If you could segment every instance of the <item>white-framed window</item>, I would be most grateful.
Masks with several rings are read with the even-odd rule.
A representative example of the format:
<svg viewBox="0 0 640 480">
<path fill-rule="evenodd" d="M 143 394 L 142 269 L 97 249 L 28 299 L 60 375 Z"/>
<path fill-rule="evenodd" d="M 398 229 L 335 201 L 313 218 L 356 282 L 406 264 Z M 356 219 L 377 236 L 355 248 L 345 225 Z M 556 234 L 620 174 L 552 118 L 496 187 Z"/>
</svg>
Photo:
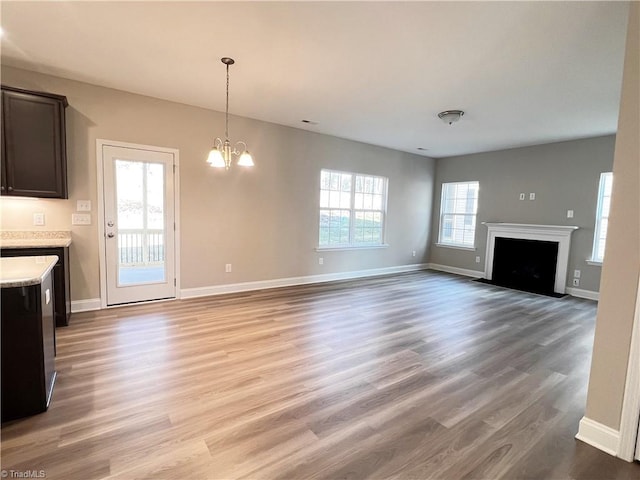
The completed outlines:
<svg viewBox="0 0 640 480">
<path fill-rule="evenodd" d="M 479 184 L 477 181 L 465 182 L 442 183 L 440 214 L 439 237 L 438 243 L 443 245 L 473 248 L 475 243 L 476 216 L 478 200 Z"/>
<path fill-rule="evenodd" d="M 596 214 L 595 230 L 592 255 L 591 261 L 600 263 L 603 261 L 608 227 L 608 222 L 610 207 L 613 177 L 612 172 L 603 172 L 600 176 Z"/>
<path fill-rule="evenodd" d="M 384 177 L 324 169 L 321 172 L 319 211 L 319 247 L 331 248 L 350 247 L 359 247 L 383 245 L 384 241 L 384 229 L 388 178 Z"/>
</svg>

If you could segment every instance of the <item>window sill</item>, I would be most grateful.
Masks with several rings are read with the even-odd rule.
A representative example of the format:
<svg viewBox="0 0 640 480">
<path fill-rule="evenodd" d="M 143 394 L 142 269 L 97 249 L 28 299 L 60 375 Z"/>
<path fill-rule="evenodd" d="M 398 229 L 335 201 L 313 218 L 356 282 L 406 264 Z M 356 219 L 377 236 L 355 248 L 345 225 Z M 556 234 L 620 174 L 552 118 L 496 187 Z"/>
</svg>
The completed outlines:
<svg viewBox="0 0 640 480">
<path fill-rule="evenodd" d="M 601 267 L 603 262 L 598 260 L 589 259 L 585 262 L 589 265 L 595 266 L 599 266 Z"/>
<path fill-rule="evenodd" d="M 476 247 L 471 247 L 458 245 L 450 244 L 436 243 L 435 246 L 440 247 L 470 251 L 476 251 Z"/>
<path fill-rule="evenodd" d="M 326 251 L 338 251 L 355 250 L 378 249 L 388 248 L 390 246 L 387 244 L 380 244 L 376 245 L 372 245 L 352 246 L 337 246 L 315 247 L 315 251 L 319 252 Z"/>
</svg>

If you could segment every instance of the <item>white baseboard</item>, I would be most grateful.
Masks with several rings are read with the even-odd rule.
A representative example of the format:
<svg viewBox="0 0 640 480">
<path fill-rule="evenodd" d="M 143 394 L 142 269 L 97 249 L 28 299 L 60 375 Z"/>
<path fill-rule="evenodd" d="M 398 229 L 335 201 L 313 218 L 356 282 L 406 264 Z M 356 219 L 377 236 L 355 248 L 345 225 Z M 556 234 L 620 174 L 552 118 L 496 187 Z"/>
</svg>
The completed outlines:
<svg viewBox="0 0 640 480">
<path fill-rule="evenodd" d="M 484 272 L 438 264 L 430 263 L 426 265 L 429 269 L 476 278 L 480 278 L 484 277 Z M 599 292 L 575 288 L 567 287 L 565 290 L 567 294 L 575 297 L 598 301 L 599 299 Z"/>
<path fill-rule="evenodd" d="M 181 298 L 183 299 L 249 291 L 316 283 L 322 283 L 327 282 L 401 273 L 428 269 L 427 264 L 414 264 L 364 270 L 305 276 L 284 278 L 260 281 L 192 288 L 181 289 Z"/>
<path fill-rule="evenodd" d="M 76 313 L 88 311 L 101 310 L 101 298 L 94 298 L 92 299 L 88 299 L 71 301 L 71 312 Z"/>
<path fill-rule="evenodd" d="M 599 292 L 569 287 L 566 287 L 566 293 L 570 295 L 575 297 L 598 301 L 599 299 Z"/>
<path fill-rule="evenodd" d="M 429 269 L 466 276 L 476 278 L 480 278 L 484 277 L 484 271 L 479 271 L 455 267 L 444 265 L 429 263 L 427 265 Z"/>
<path fill-rule="evenodd" d="M 484 277 L 484 272 L 430 263 L 428 264 L 416 264 L 348 272 L 284 278 L 278 279 L 213 286 L 182 289 L 180 293 L 182 299 L 249 291 L 315 283 L 322 283 L 326 282 L 400 273 L 429 269 L 476 278 Z M 71 301 L 71 309 L 72 313 L 101 310 L 101 298 L 77 300 Z M 597 301 L 600 297 L 598 292 L 567 287 L 566 292 L 573 296 Z"/>
<path fill-rule="evenodd" d="M 575 438 L 603 451 L 616 457 L 619 444 L 620 435 L 619 431 L 597 422 L 584 416 L 579 423 L 579 430 Z"/>
<path fill-rule="evenodd" d="M 315 283 L 321 283 L 326 282 L 400 273 L 428 269 L 427 264 L 412 264 L 399 266 L 338 273 L 306 276 L 285 278 L 261 281 L 184 289 L 179 290 L 182 299 L 206 296 L 249 291 Z M 72 313 L 101 310 L 101 298 L 87 299 L 71 301 L 71 309 Z"/>
</svg>

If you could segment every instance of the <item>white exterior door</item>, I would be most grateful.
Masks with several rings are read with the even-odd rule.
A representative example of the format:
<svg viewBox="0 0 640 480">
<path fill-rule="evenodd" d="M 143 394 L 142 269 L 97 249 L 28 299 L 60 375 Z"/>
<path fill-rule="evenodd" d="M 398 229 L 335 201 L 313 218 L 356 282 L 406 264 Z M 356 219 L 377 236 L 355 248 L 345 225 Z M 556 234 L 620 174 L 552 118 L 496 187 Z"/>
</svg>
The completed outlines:
<svg viewBox="0 0 640 480">
<path fill-rule="evenodd" d="M 174 177 L 175 154 L 169 151 L 156 151 L 151 149 L 117 146 L 102 144 L 103 214 L 101 231 L 104 236 L 104 262 L 107 306 L 151 300 L 176 298 L 175 256 L 176 251 L 175 230 L 175 182 Z"/>
</svg>

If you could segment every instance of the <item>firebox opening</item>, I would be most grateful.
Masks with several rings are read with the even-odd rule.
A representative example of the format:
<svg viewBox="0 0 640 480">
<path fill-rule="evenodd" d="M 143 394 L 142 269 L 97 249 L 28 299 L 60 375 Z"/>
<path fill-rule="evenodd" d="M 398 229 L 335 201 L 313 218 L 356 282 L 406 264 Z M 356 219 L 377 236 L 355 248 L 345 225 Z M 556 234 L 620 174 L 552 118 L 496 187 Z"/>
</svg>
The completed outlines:
<svg viewBox="0 0 640 480">
<path fill-rule="evenodd" d="M 493 266 L 492 283 L 497 285 L 535 293 L 556 296 L 554 289 L 559 242 L 497 237 L 495 243 Z"/>
</svg>

